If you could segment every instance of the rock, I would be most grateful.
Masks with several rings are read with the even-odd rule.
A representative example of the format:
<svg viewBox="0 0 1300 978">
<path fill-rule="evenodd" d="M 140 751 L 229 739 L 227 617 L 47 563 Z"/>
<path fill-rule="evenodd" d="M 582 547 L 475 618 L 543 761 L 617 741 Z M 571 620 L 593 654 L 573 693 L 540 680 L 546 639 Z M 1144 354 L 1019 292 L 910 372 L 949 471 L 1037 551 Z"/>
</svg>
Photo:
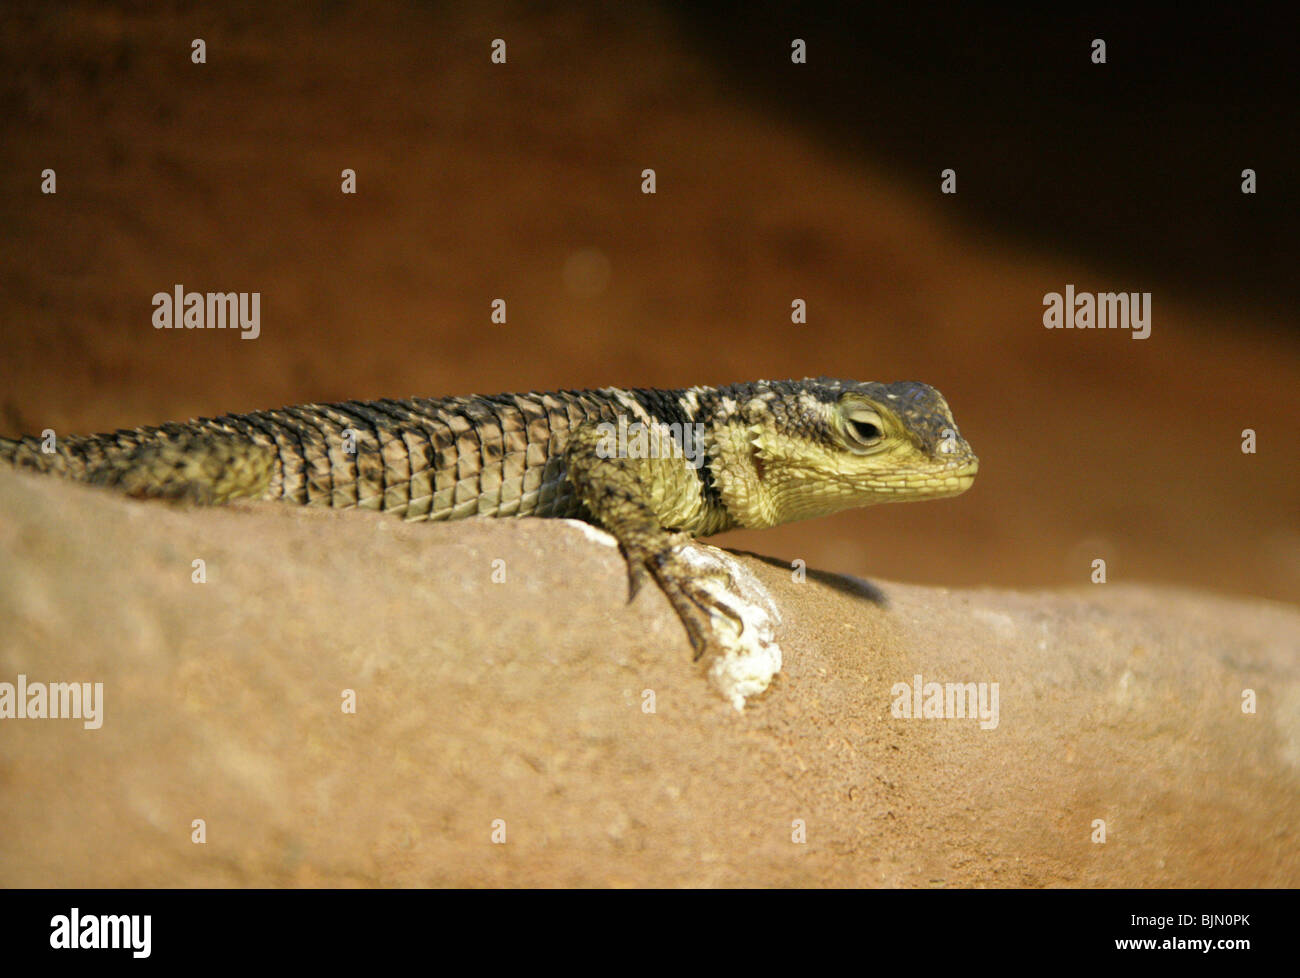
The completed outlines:
<svg viewBox="0 0 1300 978">
<path fill-rule="evenodd" d="M 563 521 L 480 521 L 435 525 L 262 503 L 203 510 L 139 503 L 93 489 L 5 471 L 0 474 L 0 683 L 102 682 L 102 727 L 74 719 L 0 720 L 0 885 L 20 886 L 821 885 L 864 886 L 1295 886 L 1300 883 L 1300 612 L 1285 605 L 1134 585 L 1036 593 L 931 589 L 810 572 L 801 583 L 787 566 L 745 553 L 735 558 L 775 597 L 785 666 L 770 688 L 738 712 L 710 686 L 665 598 L 651 587 L 629 605 L 621 555 L 604 539 Z M 997 718 L 900 719 L 919 675 L 923 712 L 927 683 L 982 684 Z M 1242 712 L 1247 689 L 1257 697 L 1257 713 Z"/>
</svg>

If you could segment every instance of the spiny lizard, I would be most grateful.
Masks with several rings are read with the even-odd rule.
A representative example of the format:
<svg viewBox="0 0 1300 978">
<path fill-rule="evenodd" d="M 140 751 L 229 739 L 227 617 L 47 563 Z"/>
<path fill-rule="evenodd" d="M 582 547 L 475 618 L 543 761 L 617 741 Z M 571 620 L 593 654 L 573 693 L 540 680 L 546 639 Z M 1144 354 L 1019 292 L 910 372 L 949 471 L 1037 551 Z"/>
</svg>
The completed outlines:
<svg viewBox="0 0 1300 978">
<path fill-rule="evenodd" d="M 134 496 L 218 503 L 237 498 L 279 499 L 312 506 L 382 510 L 412 520 L 446 520 L 477 516 L 570 517 L 601 526 L 617 538 L 628 563 L 632 597 L 651 574 L 684 623 L 697 658 L 716 647 L 711 618 L 726 611 L 680 550 L 687 540 L 733 528 L 759 528 L 882 502 L 939 498 L 961 493 L 972 484 L 979 462 L 959 433 L 942 395 L 917 381 L 886 384 L 820 378 L 671 390 L 606 388 L 598 390 L 316 404 L 60 439 L 52 446 L 35 437 L 0 439 L 0 461 L 85 482 L 112 486 Z"/>
</svg>

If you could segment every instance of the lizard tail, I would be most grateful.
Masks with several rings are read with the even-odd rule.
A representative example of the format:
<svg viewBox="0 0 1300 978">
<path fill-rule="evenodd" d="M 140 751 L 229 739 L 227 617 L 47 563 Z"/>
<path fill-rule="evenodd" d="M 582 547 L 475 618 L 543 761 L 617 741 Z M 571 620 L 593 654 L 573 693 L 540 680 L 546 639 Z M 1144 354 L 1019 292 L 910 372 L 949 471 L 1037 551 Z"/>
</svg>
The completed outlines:
<svg viewBox="0 0 1300 978">
<path fill-rule="evenodd" d="M 20 469 L 45 473 L 64 473 L 68 460 L 65 454 L 57 451 L 49 452 L 42 450 L 42 440 L 33 436 L 28 436 L 18 439 L 0 438 L 0 463 Z"/>
<path fill-rule="evenodd" d="M 216 504 L 235 498 L 259 497 L 268 487 L 273 473 L 274 451 L 237 435 L 181 431 L 161 440 L 137 441 L 140 432 L 121 431 L 117 434 L 44 440 L 31 436 L 15 440 L 0 437 L 0 461 L 19 469 L 58 475 L 76 481 L 108 486 L 135 497 L 178 499 L 201 504 Z"/>
</svg>

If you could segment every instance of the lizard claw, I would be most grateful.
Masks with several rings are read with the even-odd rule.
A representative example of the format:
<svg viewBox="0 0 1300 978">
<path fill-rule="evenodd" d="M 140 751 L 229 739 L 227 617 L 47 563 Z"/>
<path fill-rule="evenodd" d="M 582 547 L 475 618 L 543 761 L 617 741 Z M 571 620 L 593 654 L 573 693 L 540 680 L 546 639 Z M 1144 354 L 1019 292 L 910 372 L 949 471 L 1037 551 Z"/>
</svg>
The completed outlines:
<svg viewBox="0 0 1300 978">
<path fill-rule="evenodd" d="M 725 568 L 709 568 L 701 575 L 702 568 L 693 567 L 678 548 L 670 548 L 658 552 L 645 561 L 682 621 L 692 645 L 696 662 L 707 654 L 721 653 L 736 642 L 745 629 L 744 619 L 720 597 L 729 592 L 733 584 Z"/>
<path fill-rule="evenodd" d="M 645 560 L 625 551 L 625 557 L 627 562 L 629 582 L 629 588 L 628 603 L 633 602 L 649 578 Z"/>
</svg>

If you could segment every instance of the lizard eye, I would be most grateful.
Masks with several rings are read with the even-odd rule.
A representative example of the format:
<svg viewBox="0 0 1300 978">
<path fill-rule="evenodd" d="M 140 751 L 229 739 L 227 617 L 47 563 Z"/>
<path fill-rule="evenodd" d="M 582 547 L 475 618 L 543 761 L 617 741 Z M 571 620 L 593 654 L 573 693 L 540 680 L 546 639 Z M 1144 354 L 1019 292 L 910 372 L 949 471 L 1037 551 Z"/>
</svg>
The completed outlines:
<svg viewBox="0 0 1300 978">
<path fill-rule="evenodd" d="M 849 434 L 851 441 L 862 447 L 875 447 L 884 437 L 884 428 L 880 416 L 875 412 L 869 409 L 861 407 L 855 407 L 845 413 L 846 428 Z"/>
</svg>

